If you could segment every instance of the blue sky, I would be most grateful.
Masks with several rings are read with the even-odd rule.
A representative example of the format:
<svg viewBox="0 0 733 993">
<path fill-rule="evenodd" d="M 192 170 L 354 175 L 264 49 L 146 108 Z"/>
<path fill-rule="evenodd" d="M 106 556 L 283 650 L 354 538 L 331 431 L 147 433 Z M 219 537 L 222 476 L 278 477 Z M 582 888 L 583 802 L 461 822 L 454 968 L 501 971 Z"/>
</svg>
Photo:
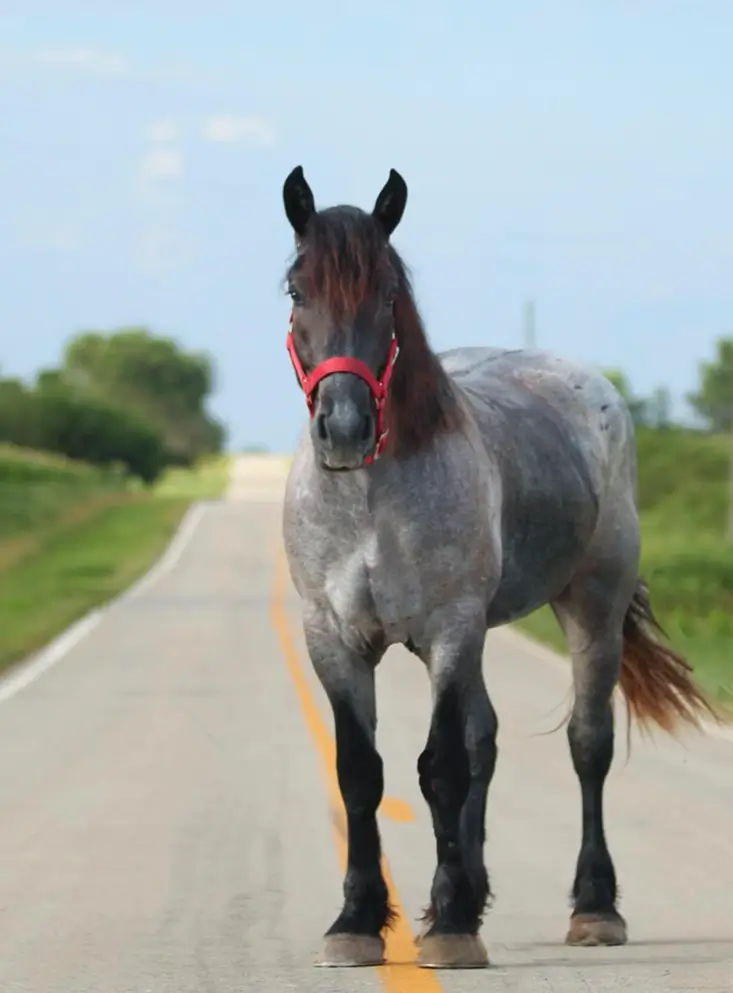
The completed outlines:
<svg viewBox="0 0 733 993">
<path fill-rule="evenodd" d="M 512 347 L 521 343 L 523 299 L 535 296 L 539 345 L 592 364 L 623 367 L 640 393 L 668 384 L 679 410 L 717 336 L 733 332 L 733 87 L 733 3 L 644 0 L 525 2 L 375 1 L 356 6 L 321 0 L 264 4 L 218 2 L 23 0 L 23 5 L 0 2 L 0 370 L 25 377 L 58 361 L 65 339 L 76 331 L 142 323 L 214 355 L 218 387 L 211 408 L 229 424 L 233 446 L 255 442 L 290 449 L 306 412 L 283 347 L 288 309 L 279 282 L 293 243 L 280 201 L 286 172 L 301 162 L 320 205 L 351 201 L 369 209 L 393 165 L 409 183 L 409 207 L 393 240 L 414 271 L 417 294 L 434 348 L 486 343 Z"/>
</svg>

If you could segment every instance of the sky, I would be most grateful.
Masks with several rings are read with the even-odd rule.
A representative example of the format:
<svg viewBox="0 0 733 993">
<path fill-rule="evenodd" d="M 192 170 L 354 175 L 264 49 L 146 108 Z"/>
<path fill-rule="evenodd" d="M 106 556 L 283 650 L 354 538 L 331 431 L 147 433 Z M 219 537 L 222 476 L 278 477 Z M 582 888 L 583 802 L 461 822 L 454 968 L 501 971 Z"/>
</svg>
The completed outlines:
<svg viewBox="0 0 733 993">
<path fill-rule="evenodd" d="M 257 444 L 290 451 L 307 414 L 284 347 L 289 305 L 280 281 L 294 245 L 280 194 L 289 169 L 301 163 L 319 206 L 350 202 L 369 210 L 393 166 L 409 185 L 408 209 L 392 240 L 413 271 L 417 299 L 435 350 L 464 345 L 521 346 L 524 300 L 535 298 L 538 346 L 601 368 L 622 367 L 639 394 L 666 384 L 679 414 L 719 336 L 733 333 L 733 64 L 733 5 L 727 0 L 616 0 L 612 3 L 448 0 L 245 2 L 0 0 L 0 373 L 28 377 L 59 362 L 65 342 L 79 331 L 143 324 L 213 358 L 217 377 L 210 409 L 228 425 L 231 447 Z"/>
</svg>

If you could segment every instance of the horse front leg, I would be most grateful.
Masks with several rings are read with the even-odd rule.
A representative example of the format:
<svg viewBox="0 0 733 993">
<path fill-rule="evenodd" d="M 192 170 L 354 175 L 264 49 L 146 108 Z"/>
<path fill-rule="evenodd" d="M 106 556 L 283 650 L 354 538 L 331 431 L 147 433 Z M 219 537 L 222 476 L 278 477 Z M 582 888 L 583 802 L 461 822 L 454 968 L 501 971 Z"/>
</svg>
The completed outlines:
<svg viewBox="0 0 733 993">
<path fill-rule="evenodd" d="M 381 845 L 376 814 L 383 795 L 383 764 L 375 746 L 376 719 L 375 668 L 381 656 L 374 651 L 356 652 L 324 623 L 306 625 L 306 639 L 311 660 L 332 706 L 335 729 L 337 778 L 346 816 L 348 856 L 343 888 L 344 900 L 342 910 L 325 935 L 323 964 L 333 966 L 364 966 L 381 964 L 384 960 L 385 941 L 382 934 L 394 917 L 381 867 Z"/>
<path fill-rule="evenodd" d="M 426 748 L 417 760 L 421 791 L 431 810 L 437 851 L 437 866 L 432 884 L 430 904 L 424 916 L 424 929 L 418 940 L 418 964 L 434 968 L 480 968 L 488 965 L 487 951 L 478 933 L 491 892 L 484 857 L 486 800 L 496 761 L 497 718 L 485 687 L 481 666 L 485 627 L 482 610 L 480 619 L 472 626 L 440 632 L 425 654 L 433 689 L 433 710 Z"/>
</svg>

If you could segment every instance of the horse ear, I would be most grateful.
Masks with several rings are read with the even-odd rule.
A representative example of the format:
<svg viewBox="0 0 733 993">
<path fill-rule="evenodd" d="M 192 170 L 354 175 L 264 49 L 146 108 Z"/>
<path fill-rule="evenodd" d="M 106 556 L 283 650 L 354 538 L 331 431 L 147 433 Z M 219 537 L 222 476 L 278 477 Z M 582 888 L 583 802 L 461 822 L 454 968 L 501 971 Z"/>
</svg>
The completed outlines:
<svg viewBox="0 0 733 993">
<path fill-rule="evenodd" d="M 286 179 L 283 186 L 283 197 L 285 212 L 288 219 L 297 236 L 302 238 L 304 236 L 308 221 L 315 211 L 315 203 L 312 191 L 304 176 L 303 169 L 300 165 L 293 169 Z"/>
<path fill-rule="evenodd" d="M 377 197 L 372 215 L 380 224 L 389 238 L 398 225 L 402 217 L 406 204 L 408 192 L 406 183 L 400 174 L 394 169 L 390 169 L 389 178 Z"/>
</svg>

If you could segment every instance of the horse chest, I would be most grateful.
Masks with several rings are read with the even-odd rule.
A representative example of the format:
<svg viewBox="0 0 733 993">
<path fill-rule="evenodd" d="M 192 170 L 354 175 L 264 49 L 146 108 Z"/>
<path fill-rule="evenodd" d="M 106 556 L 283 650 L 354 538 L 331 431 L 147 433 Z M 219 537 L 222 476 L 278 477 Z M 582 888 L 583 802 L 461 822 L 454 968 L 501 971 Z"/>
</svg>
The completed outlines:
<svg viewBox="0 0 733 993">
<path fill-rule="evenodd" d="M 330 563 L 326 572 L 325 592 L 336 614 L 344 623 L 358 627 L 365 633 L 379 629 L 392 638 L 399 639 L 408 631 L 411 621 L 424 613 L 425 605 L 423 578 L 413 558 L 394 537 L 385 536 L 371 530 L 347 554 L 343 554 Z"/>
</svg>

